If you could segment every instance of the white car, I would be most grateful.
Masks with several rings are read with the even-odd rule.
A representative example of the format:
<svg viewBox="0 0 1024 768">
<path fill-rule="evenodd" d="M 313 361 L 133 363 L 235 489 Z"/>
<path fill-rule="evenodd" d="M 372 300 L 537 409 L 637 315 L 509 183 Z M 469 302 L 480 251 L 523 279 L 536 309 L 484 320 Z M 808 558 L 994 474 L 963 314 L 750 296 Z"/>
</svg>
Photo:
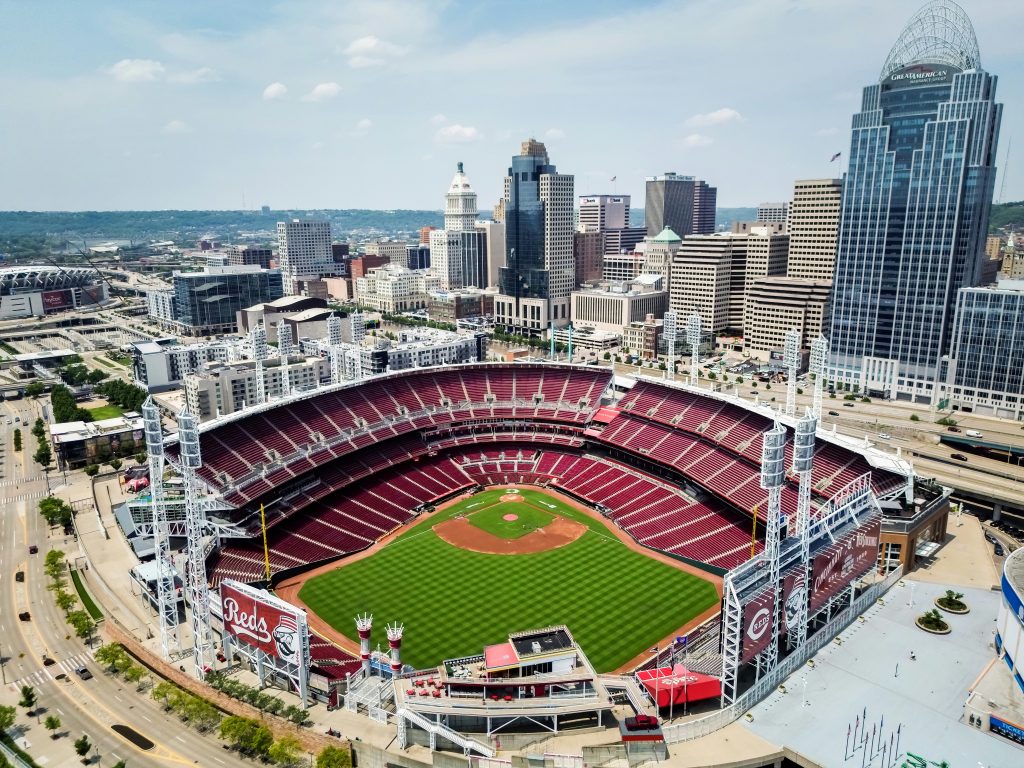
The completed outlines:
<svg viewBox="0 0 1024 768">
<path fill-rule="evenodd" d="M 879 439 L 887 440 L 891 438 L 890 434 L 884 432 L 880 432 L 878 435 Z"/>
</svg>

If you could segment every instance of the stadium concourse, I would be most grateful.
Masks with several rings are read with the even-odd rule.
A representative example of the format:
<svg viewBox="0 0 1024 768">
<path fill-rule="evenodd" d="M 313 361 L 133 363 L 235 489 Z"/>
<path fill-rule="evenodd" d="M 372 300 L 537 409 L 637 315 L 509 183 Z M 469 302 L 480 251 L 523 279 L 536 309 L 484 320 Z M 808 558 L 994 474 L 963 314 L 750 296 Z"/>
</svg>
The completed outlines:
<svg viewBox="0 0 1024 768">
<path fill-rule="evenodd" d="M 247 583 L 265 582 L 264 552 L 259 534 L 263 509 L 274 582 L 361 552 L 430 509 L 469 490 L 495 485 L 541 485 L 589 506 L 642 547 L 676 558 L 723 577 L 763 551 L 770 492 L 760 486 L 763 435 L 774 427 L 784 433 L 781 503 L 783 538 L 796 520 L 799 479 L 792 469 L 796 420 L 732 397 L 671 382 L 639 378 L 623 393 L 613 385 L 611 372 L 595 367 L 547 363 L 493 363 L 421 369 L 351 382 L 262 405 L 199 426 L 202 464 L 197 473 L 221 508 L 209 516 L 219 532 L 207 559 L 207 576 L 214 587 L 226 578 Z M 873 527 L 862 528 L 855 545 L 873 547 L 866 560 L 860 552 L 855 574 L 836 570 L 811 608 L 820 613 L 819 627 L 854 605 L 854 582 L 873 566 L 878 543 L 878 498 L 897 508 L 913 500 L 913 473 L 905 461 L 820 431 L 815 438 L 809 493 L 812 519 L 831 519 L 814 533 L 827 558 L 838 562 L 867 518 L 840 509 L 855 494 L 872 501 Z M 314 637 L 321 669 L 352 670 L 358 662 Z M 172 437 L 167 447 L 172 461 L 177 447 Z"/>
</svg>

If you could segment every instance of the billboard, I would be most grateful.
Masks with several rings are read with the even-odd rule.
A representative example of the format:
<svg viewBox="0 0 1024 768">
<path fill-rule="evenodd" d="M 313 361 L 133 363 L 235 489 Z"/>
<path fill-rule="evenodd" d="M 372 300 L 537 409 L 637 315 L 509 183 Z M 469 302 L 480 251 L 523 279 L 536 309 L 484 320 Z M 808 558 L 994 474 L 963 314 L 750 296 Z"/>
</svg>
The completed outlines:
<svg viewBox="0 0 1024 768">
<path fill-rule="evenodd" d="M 305 612 L 274 597 L 264 590 L 259 590 L 237 582 L 226 580 L 220 587 L 224 631 L 233 640 L 261 651 L 265 654 L 287 664 L 297 665 L 308 668 L 309 661 L 308 657 L 309 639 Z"/>
<path fill-rule="evenodd" d="M 813 557 L 812 568 L 812 584 L 810 602 L 811 611 L 815 611 L 850 583 L 857 576 L 867 571 L 876 562 L 880 531 L 880 518 L 876 519 L 848 533 Z"/>
<path fill-rule="evenodd" d="M 745 663 L 762 651 L 767 647 L 771 639 L 773 614 L 776 609 L 774 587 L 770 585 L 766 587 L 745 605 L 743 611 L 743 628 L 741 662 Z"/>
<path fill-rule="evenodd" d="M 791 569 L 782 579 L 782 598 L 783 612 L 781 618 L 780 636 L 786 634 L 794 628 L 793 622 L 798 619 L 801 603 L 806 604 L 807 594 L 805 575 L 800 564 Z"/>
<path fill-rule="evenodd" d="M 54 311 L 73 306 L 73 293 L 69 290 L 42 291 L 41 298 L 45 312 Z"/>
</svg>

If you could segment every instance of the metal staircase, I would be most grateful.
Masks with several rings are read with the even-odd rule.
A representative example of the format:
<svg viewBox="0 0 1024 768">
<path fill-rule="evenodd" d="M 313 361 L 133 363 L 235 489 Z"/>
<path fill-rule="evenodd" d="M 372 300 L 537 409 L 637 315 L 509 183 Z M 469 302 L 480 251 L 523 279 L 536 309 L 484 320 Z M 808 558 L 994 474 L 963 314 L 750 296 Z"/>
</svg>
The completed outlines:
<svg viewBox="0 0 1024 768">
<path fill-rule="evenodd" d="M 467 756 L 471 750 L 482 756 L 490 758 L 495 756 L 495 750 L 491 747 L 464 735 L 440 723 L 432 721 L 416 712 L 400 707 L 397 712 L 398 724 L 398 738 L 399 746 L 404 749 L 407 745 L 406 723 L 411 723 L 428 732 L 430 737 L 430 750 L 436 750 L 436 736 L 441 736 L 460 747 Z"/>
</svg>

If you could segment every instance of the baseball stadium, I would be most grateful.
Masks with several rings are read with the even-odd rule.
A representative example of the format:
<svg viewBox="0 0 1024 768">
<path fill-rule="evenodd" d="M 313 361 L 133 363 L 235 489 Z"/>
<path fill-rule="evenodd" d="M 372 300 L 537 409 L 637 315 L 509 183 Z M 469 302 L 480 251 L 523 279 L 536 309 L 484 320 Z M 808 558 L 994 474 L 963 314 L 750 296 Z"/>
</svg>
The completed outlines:
<svg viewBox="0 0 1024 768">
<path fill-rule="evenodd" d="M 614 377 L 608 369 L 553 363 L 488 363 L 420 369 L 333 385 L 199 425 L 199 479 L 220 509 L 207 516 L 217 534 L 207 550 L 206 569 L 211 590 L 225 583 L 264 587 L 308 616 L 310 689 L 314 697 L 397 725 L 400 742 L 417 741 L 488 755 L 490 738 L 526 726 L 613 725 L 623 711 L 649 720 L 663 742 L 681 741 L 728 723 L 831 638 L 900 574 L 878 572 L 880 519 L 923 504 L 943 504 L 941 493 L 917 486 L 908 462 L 816 427 L 816 421 L 675 381 Z M 703 721 L 659 724 L 673 704 L 686 703 Z M 386 649 L 370 633 L 386 624 Z"/>
</svg>

